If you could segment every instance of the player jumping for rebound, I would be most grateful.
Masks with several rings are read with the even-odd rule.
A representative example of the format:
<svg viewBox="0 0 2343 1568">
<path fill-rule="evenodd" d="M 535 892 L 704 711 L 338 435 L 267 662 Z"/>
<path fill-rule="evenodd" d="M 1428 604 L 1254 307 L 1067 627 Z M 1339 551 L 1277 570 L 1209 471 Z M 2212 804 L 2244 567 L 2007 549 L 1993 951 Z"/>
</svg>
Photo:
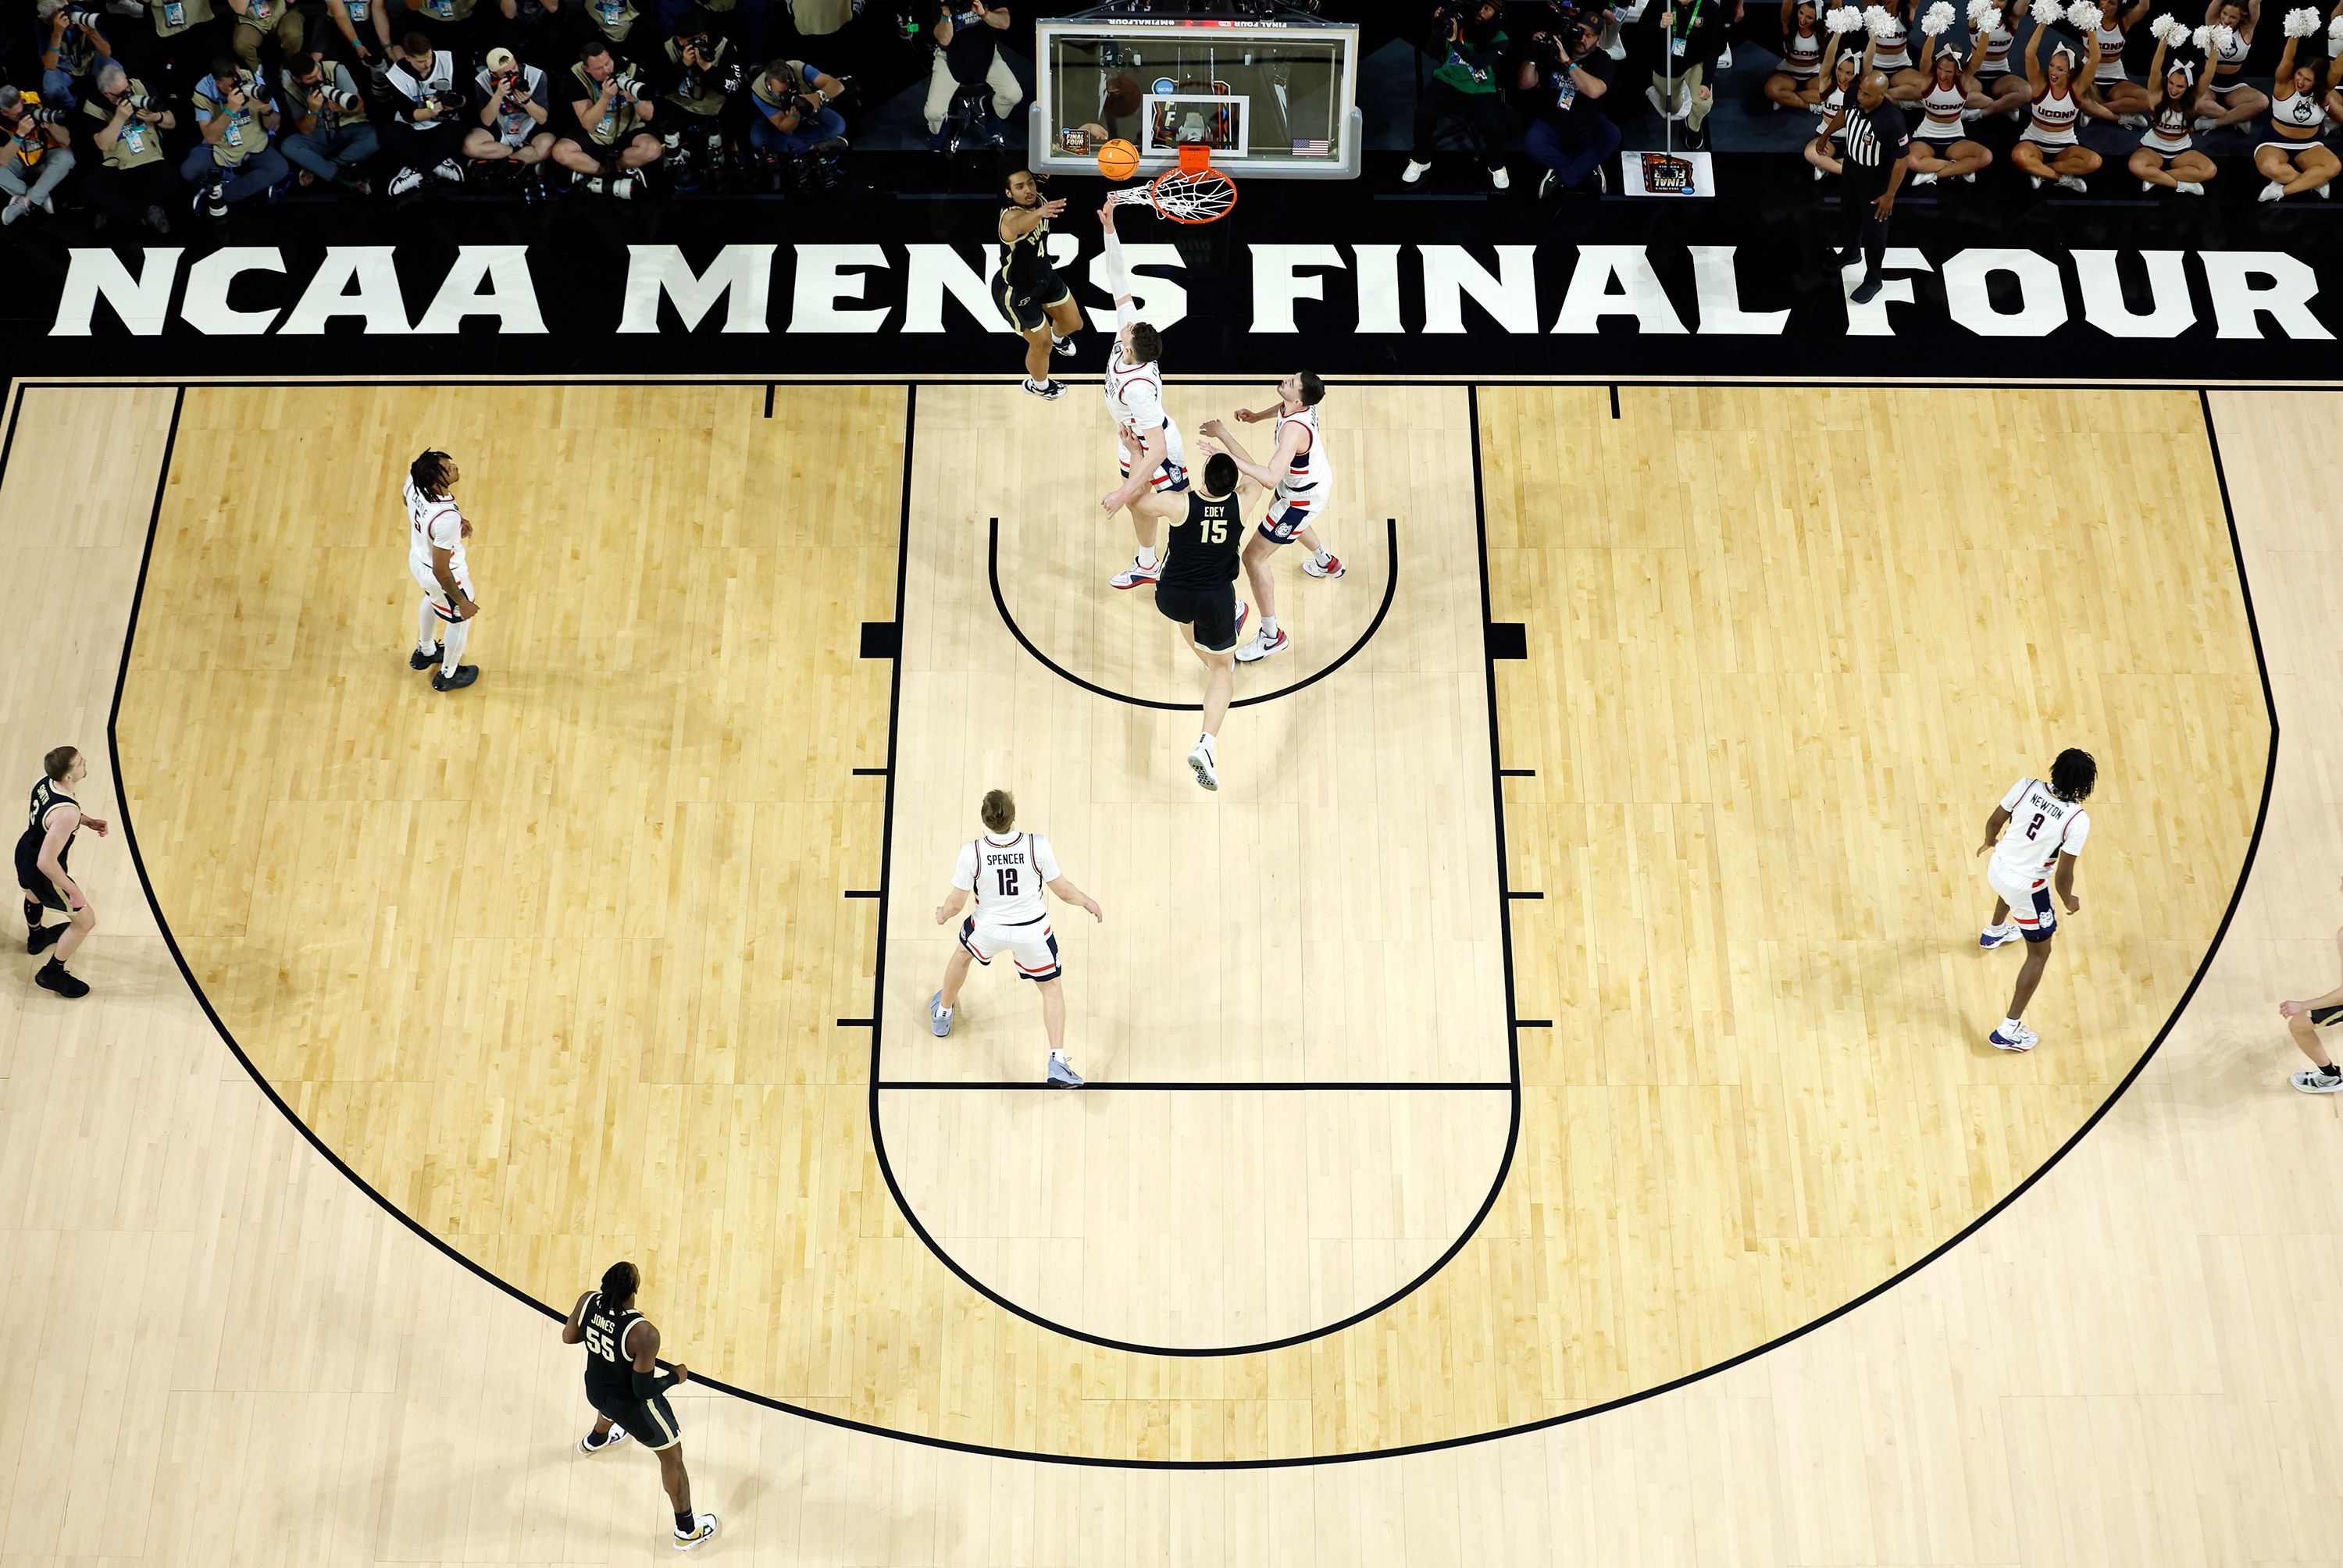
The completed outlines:
<svg viewBox="0 0 2343 1568">
<path fill-rule="evenodd" d="M 1234 658 L 1250 663 L 1287 648 L 1292 639 L 1278 627 L 1270 558 L 1277 549 L 1299 538 L 1310 553 L 1302 569 L 1313 578 L 1340 578 L 1347 570 L 1341 560 L 1325 548 L 1313 528 L 1332 503 L 1332 477 L 1317 420 L 1317 410 L 1325 392 L 1324 383 L 1313 373 L 1302 369 L 1278 383 L 1279 404 L 1263 410 L 1238 409 L 1235 417 L 1242 424 L 1275 417 L 1274 447 L 1267 464 L 1256 464 L 1218 419 L 1206 423 L 1200 431 L 1224 446 L 1246 477 L 1272 491 L 1271 503 L 1255 536 L 1246 543 L 1242 558 L 1262 615 L 1254 638 L 1239 648 Z"/>
<path fill-rule="evenodd" d="M 2057 921 L 2051 900 L 2053 883 L 2068 916 L 2080 910 L 2073 890 L 2076 860 L 2087 841 L 2090 819 L 2080 803 L 2090 795 L 2096 781 L 2096 760 L 2084 751 L 2068 748 L 2055 759 L 2048 781 L 2023 777 L 2006 793 L 1988 819 L 1978 855 L 1992 852 L 1986 877 L 1996 898 L 1991 922 L 1979 933 L 1979 947 L 1991 950 L 2022 935 L 2028 947 L 2007 1014 L 1989 1035 L 1989 1044 L 2005 1050 L 2029 1051 L 2039 1038 L 2021 1020 L 2046 967 Z"/>
<path fill-rule="evenodd" d="M 972 961 L 989 966 L 994 954 L 1005 950 L 1012 955 L 1020 978 L 1039 984 L 1049 1050 L 1045 1078 L 1049 1085 L 1079 1089 L 1085 1082 L 1066 1060 L 1063 1050 L 1065 1003 L 1060 982 L 1062 972 L 1042 889 L 1102 920 L 1101 905 L 1062 875 L 1048 839 L 1036 834 L 1014 832 L 1015 803 L 1010 792 L 995 789 L 983 796 L 980 813 L 987 832 L 961 847 L 950 891 L 934 913 L 938 924 L 949 923 L 972 894 L 977 909 L 963 922 L 930 1011 L 931 1032 L 940 1039 L 950 1035 L 957 999 Z"/>
<path fill-rule="evenodd" d="M 1101 207 L 1105 259 L 1115 295 L 1119 326 L 1116 342 L 1110 353 L 1104 382 L 1108 410 L 1115 422 L 1121 484 L 1101 500 L 1109 517 L 1129 507 L 1140 548 L 1131 566 L 1111 578 L 1111 586 L 1124 590 L 1158 582 L 1161 568 L 1154 547 L 1159 517 L 1133 504 L 1151 490 L 1160 497 L 1184 491 L 1188 485 L 1182 435 L 1161 407 L 1161 335 L 1150 324 L 1138 320 L 1114 222 L 1114 205 Z"/>
<path fill-rule="evenodd" d="M 411 465 L 402 495 L 410 521 L 410 572 L 425 594 L 418 609 L 417 647 L 410 657 L 410 668 L 419 671 L 438 664 L 430 684 L 442 693 L 468 687 L 478 679 L 478 667 L 459 662 L 477 613 L 463 544 L 474 533 L 471 522 L 463 518 L 451 493 L 461 474 L 452 457 L 436 450 L 426 450 Z"/>
<path fill-rule="evenodd" d="M 1044 201 L 1035 175 L 1022 166 L 1008 173 L 1001 188 L 1003 203 L 996 220 L 1000 261 L 993 289 L 1004 316 L 1026 340 L 1024 391 L 1051 401 L 1063 395 L 1064 386 L 1051 377 L 1051 356 L 1071 357 L 1076 351 L 1074 336 L 1081 322 L 1081 310 L 1049 260 L 1050 221 L 1065 211 L 1063 198 Z"/>
</svg>

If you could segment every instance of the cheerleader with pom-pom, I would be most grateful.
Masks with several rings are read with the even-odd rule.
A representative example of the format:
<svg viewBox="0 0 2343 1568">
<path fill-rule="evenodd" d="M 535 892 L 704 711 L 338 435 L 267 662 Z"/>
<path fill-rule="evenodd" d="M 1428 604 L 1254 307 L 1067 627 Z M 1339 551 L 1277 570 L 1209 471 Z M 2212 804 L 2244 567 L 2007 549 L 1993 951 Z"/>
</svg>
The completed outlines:
<svg viewBox="0 0 2343 1568">
<path fill-rule="evenodd" d="M 1985 101 L 1976 84 L 1975 50 L 1966 61 L 1956 49 L 1939 47 L 1945 27 L 1926 31 L 1933 18 L 1924 21 L 1924 40 L 1918 65 L 1929 84 L 1919 100 L 1920 118 L 1907 156 L 1913 186 L 1956 179 L 1974 183 L 1977 173 L 1991 164 L 1993 155 L 1986 147 L 1966 135 L 1966 111 Z"/>
<path fill-rule="evenodd" d="M 1995 0 L 1969 0 L 1967 18 L 1976 79 L 1986 102 L 1978 107 L 1977 115 L 2004 114 L 2014 121 L 2023 121 L 2034 90 L 2014 53 L 2015 24 L 2026 11 L 2029 0 L 2010 0 L 2006 5 Z"/>
<path fill-rule="evenodd" d="M 2194 42 L 2209 55 L 2211 68 L 2204 75 L 2195 129 L 2203 131 L 2247 123 L 2269 107 L 2268 96 L 2244 81 L 2244 66 L 2258 21 L 2260 0 L 2210 0 L 2205 26 L 2197 31 Z"/>
<path fill-rule="evenodd" d="M 1780 68 L 1769 75 L 1764 85 L 1765 95 L 1778 109 L 1805 110 L 1815 107 L 1829 75 L 1824 59 L 1830 36 L 1822 26 L 1816 0 L 1785 0 L 1783 10 L 1784 45 Z"/>
<path fill-rule="evenodd" d="M 2187 62 L 2176 61 L 2167 67 L 2167 50 L 2188 39 L 2189 28 L 2170 15 L 2157 18 L 2154 29 L 2157 43 L 2147 78 L 2155 89 L 2140 146 L 2127 159 L 2128 173 L 2140 179 L 2143 193 L 2160 186 L 2185 195 L 2204 196 L 2204 184 L 2218 172 L 2211 159 L 2193 147 L 2192 126 L 2196 93 L 2194 70 Z"/>
<path fill-rule="evenodd" d="M 2330 194 L 2329 184 L 2343 168 L 2343 161 L 2320 140 L 2326 116 L 2321 95 L 2337 85 L 2338 65 L 2325 66 L 2301 46 L 2314 35 L 2320 23 L 2315 11 L 2305 8 L 2287 15 L 2287 37 L 2275 75 L 2268 136 L 2255 149 L 2255 166 L 2268 183 L 2258 199 L 2268 202 L 2313 192 L 2324 198 Z"/>
<path fill-rule="evenodd" d="M 2096 34 L 2086 40 L 2087 55 L 2078 76 L 2072 51 L 2060 43 L 2046 65 L 2039 58 L 2047 26 L 2037 25 L 2028 37 L 2024 64 L 2036 92 L 2029 107 L 2029 121 L 2010 156 L 2013 166 L 2028 175 L 2036 189 L 2047 179 L 2078 194 L 2088 190 L 2084 177 L 2101 167 L 2100 155 L 2079 145 L 2076 128 L 2080 116 L 2080 81 L 2088 80 L 2096 69 L 2099 52 Z"/>
<path fill-rule="evenodd" d="M 1851 31 L 1833 32 L 1825 49 L 1825 75 L 1829 84 L 1816 104 L 1820 117 L 1815 135 L 1805 146 L 1801 154 L 1815 170 L 1814 179 L 1845 174 L 1841 152 L 1835 137 L 1843 123 L 1845 106 L 1862 77 L 1869 73 L 1869 45 L 1860 57 L 1845 49 Z"/>
<path fill-rule="evenodd" d="M 2148 89 L 2129 80 L 2122 60 L 2130 30 L 2139 25 L 2150 9 L 2150 0 L 2137 0 L 2127 6 L 2123 0 L 2097 0 L 2087 20 L 2097 36 L 2099 51 L 2099 66 L 2087 85 L 2083 102 L 2085 113 L 2095 119 L 2134 126 L 2143 126 L 2153 98 Z"/>
<path fill-rule="evenodd" d="M 1927 78 L 1915 65 L 1909 40 L 1922 0 L 1875 0 L 1863 10 L 1864 21 L 1873 41 L 1872 66 L 1888 78 L 1890 98 L 1900 105 L 1915 104 L 1926 87 Z"/>
</svg>

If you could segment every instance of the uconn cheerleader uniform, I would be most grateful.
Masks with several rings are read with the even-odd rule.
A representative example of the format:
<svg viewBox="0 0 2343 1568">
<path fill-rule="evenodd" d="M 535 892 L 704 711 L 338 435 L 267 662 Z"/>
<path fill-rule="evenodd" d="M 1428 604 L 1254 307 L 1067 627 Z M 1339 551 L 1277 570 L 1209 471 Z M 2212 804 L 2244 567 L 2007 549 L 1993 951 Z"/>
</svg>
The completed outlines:
<svg viewBox="0 0 2343 1568">
<path fill-rule="evenodd" d="M 2191 133 L 2194 114 L 2192 99 L 2184 99 L 2177 103 L 2160 97 L 2149 113 L 2147 126 L 2141 136 L 2140 146 L 2167 159 L 2191 150 L 2194 142 Z M 2160 91 L 2162 84 L 2154 84 Z"/>
<path fill-rule="evenodd" d="M 1908 46 L 1908 21 L 1900 0 L 1893 0 L 1885 7 L 1890 23 L 1877 36 L 1872 62 L 1875 68 L 1891 75 L 1896 71 L 1910 69 L 1913 64 Z"/>
<path fill-rule="evenodd" d="M 1825 45 L 1822 31 L 1818 27 L 1813 35 L 1802 35 L 1794 30 L 1785 37 L 1780 70 L 1803 85 L 1811 82 L 1820 73 L 1822 57 Z"/>
<path fill-rule="evenodd" d="M 1923 116 L 1915 135 L 1939 151 L 1964 138 L 1966 94 L 1957 76 L 1950 88 L 1938 85 L 1932 71 L 1929 86 L 1918 103 Z"/>
<path fill-rule="evenodd" d="M 2066 93 L 2058 94 L 2046 83 L 2031 103 L 2029 121 L 2019 140 L 2032 143 L 2043 150 L 2046 159 L 2079 145 L 2076 128 L 2080 111 L 2071 71 Z"/>
<path fill-rule="evenodd" d="M 2324 110 L 2315 92 L 2310 94 L 2299 94 L 2272 100 L 2270 114 L 2274 133 L 2257 146 L 2255 152 L 2274 146 L 2289 153 L 2296 153 L 2319 145 L 2318 132 L 2324 125 Z M 2308 131 L 2310 135 L 2296 139 L 2275 134 L 2275 127 L 2288 127 Z"/>
<path fill-rule="evenodd" d="M 2223 31 L 2217 28 L 2212 49 L 2214 70 L 2207 85 L 2216 97 L 2226 100 L 2227 95 L 2245 83 L 2243 65 L 2250 48 L 2250 40 L 2238 29 L 2227 29 L 2227 44 L 2222 42 Z"/>
<path fill-rule="evenodd" d="M 2126 83 L 2129 80 L 2123 63 L 2127 35 L 2121 25 L 2119 5 L 2114 21 L 2109 21 L 2106 11 L 2102 10 L 2096 35 L 2100 58 L 2094 78 L 2095 84 L 2100 87 Z"/>
</svg>

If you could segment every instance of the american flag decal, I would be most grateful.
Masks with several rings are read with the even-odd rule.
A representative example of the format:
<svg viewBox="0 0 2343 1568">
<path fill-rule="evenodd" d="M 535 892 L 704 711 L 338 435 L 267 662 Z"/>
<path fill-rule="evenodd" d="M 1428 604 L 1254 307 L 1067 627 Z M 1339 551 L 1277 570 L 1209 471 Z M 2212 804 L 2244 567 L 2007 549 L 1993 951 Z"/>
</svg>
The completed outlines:
<svg viewBox="0 0 2343 1568">
<path fill-rule="evenodd" d="M 1325 157 L 1331 156 L 1330 142 L 1324 138 L 1296 139 L 1292 146 L 1292 156 L 1306 156 Z"/>
</svg>

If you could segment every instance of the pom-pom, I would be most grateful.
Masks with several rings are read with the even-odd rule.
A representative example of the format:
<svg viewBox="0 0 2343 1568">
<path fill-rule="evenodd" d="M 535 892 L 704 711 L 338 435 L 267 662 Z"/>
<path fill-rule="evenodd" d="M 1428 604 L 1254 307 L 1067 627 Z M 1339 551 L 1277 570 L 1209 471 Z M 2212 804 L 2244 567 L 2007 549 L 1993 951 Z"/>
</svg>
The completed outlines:
<svg viewBox="0 0 2343 1568">
<path fill-rule="evenodd" d="M 2328 34 L 2330 48 L 2337 49 L 2343 49 L 2343 15 L 2338 15 L 2328 24 Z"/>
<path fill-rule="evenodd" d="M 2187 25 L 2171 14 L 2158 15 L 2151 25 L 2150 31 L 2152 38 L 2171 47 L 2177 47 L 2188 39 L 2189 34 Z"/>
<path fill-rule="evenodd" d="M 1876 5 L 1866 6 L 1862 13 L 1862 23 L 1874 39 L 1884 39 L 1901 25 L 1900 19 L 1883 7 Z"/>
<path fill-rule="evenodd" d="M 2288 11 L 2284 17 L 2284 32 L 2288 38 L 2307 38 L 2318 31 L 2320 17 L 2315 9 L 2305 7 Z"/>
<path fill-rule="evenodd" d="M 2214 37 L 2214 29 L 2209 25 L 2199 25 L 2191 32 L 2191 43 L 2198 52 L 2209 52 L 2213 46 Z"/>
<path fill-rule="evenodd" d="M 1851 7 L 1835 7 L 1824 18 L 1825 29 L 1834 35 L 1842 35 L 1852 32 L 1865 25 L 1862 14 Z"/>
<path fill-rule="evenodd" d="M 2225 25 L 2215 25 L 2210 30 L 2210 45 L 2212 48 L 2224 52 L 2234 50 L 2237 44 L 2238 35 L 2234 28 Z"/>
<path fill-rule="evenodd" d="M 1922 31 L 1927 36 L 1939 36 L 1950 29 L 1956 16 L 1954 6 L 1946 0 L 1936 0 L 1923 15 Z"/>
<path fill-rule="evenodd" d="M 2065 11 L 2065 20 L 2079 32 L 2091 33 L 2097 31 L 2101 16 L 2100 8 L 2095 0 L 2074 0 Z"/>
<path fill-rule="evenodd" d="M 1969 0 L 1966 15 L 1967 25 L 1973 35 L 1997 30 L 2000 20 L 1999 8 L 1990 0 Z"/>
</svg>

